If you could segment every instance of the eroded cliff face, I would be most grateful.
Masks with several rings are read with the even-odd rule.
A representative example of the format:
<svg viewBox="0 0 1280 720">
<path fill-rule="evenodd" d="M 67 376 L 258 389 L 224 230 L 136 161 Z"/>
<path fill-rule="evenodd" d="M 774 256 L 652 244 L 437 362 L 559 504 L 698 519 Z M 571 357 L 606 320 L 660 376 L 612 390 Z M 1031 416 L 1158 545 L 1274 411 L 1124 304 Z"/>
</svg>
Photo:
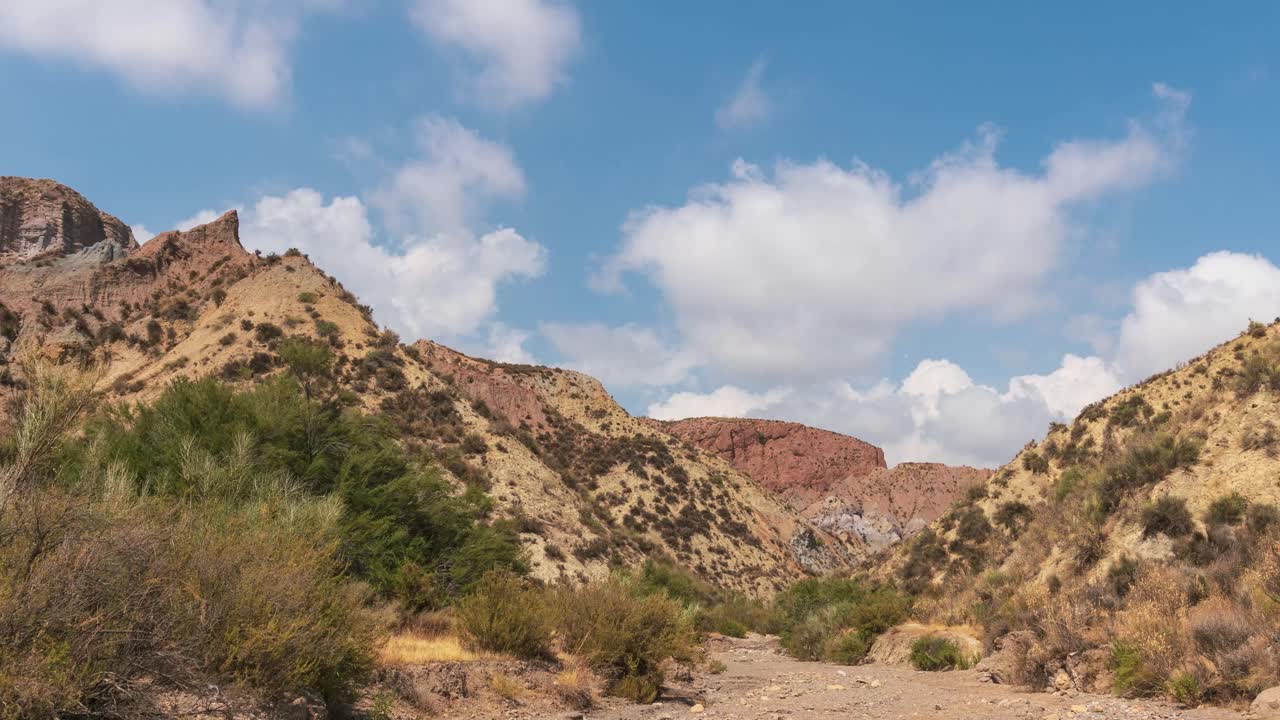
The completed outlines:
<svg viewBox="0 0 1280 720">
<path fill-rule="evenodd" d="M 0 180 L 0 265 L 18 262 L 32 262 L 48 256 L 61 257 L 86 253 L 108 260 L 120 257 L 138 247 L 129 227 L 116 218 L 100 211 L 77 192 L 50 180 L 2 176 Z"/>
<path fill-rule="evenodd" d="M 886 465 L 883 450 L 856 438 L 795 423 L 770 420 L 715 418 L 692 418 L 660 424 L 666 431 L 720 457 L 794 505 L 802 506 L 828 495 L 830 488 L 849 476 L 862 476 Z"/>
<path fill-rule="evenodd" d="M 902 540 L 934 521 L 971 487 L 983 483 L 991 474 L 987 470 L 930 463 L 903 463 L 888 469 L 882 449 L 856 438 L 795 423 L 770 420 L 705 417 L 666 422 L 650 421 L 663 430 L 718 456 L 782 498 L 811 522 L 847 541 L 855 551 L 872 552 Z"/>
</svg>

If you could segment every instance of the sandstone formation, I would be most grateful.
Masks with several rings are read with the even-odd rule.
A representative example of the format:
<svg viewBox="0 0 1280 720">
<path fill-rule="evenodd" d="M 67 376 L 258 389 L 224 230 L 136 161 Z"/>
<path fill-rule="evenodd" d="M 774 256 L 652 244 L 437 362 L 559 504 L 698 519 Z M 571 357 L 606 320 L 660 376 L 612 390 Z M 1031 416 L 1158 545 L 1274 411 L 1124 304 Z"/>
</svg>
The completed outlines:
<svg viewBox="0 0 1280 720">
<path fill-rule="evenodd" d="M 65 257 L 79 253 L 89 253 L 108 260 L 120 257 L 138 248 L 130 228 L 115 217 L 101 212 L 77 192 L 50 180 L 0 176 L 0 265 L 16 262 L 32 262 L 47 256 Z"/>
<path fill-rule="evenodd" d="M 704 417 L 653 423 L 670 434 L 717 455 L 788 502 L 795 509 L 818 526 L 866 551 L 878 551 L 915 533 L 936 519 L 973 486 L 984 483 L 991 472 L 968 467 L 953 467 L 935 463 L 903 463 L 887 469 L 882 449 L 856 438 L 795 423 L 770 420 Z"/>
</svg>

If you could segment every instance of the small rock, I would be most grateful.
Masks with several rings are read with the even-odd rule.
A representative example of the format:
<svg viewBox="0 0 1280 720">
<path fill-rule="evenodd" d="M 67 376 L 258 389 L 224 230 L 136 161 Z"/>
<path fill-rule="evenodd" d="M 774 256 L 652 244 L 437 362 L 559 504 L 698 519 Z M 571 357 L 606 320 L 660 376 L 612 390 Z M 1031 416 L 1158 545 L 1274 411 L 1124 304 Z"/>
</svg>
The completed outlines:
<svg viewBox="0 0 1280 720">
<path fill-rule="evenodd" d="M 873 679 L 868 685 L 873 688 L 877 688 L 881 687 L 881 682 L 877 679 Z"/>
<path fill-rule="evenodd" d="M 835 691 L 844 690 L 847 688 L 843 685 L 837 684 L 828 684 L 825 689 L 829 691 Z"/>
<path fill-rule="evenodd" d="M 1084 705 L 1077 704 L 1071 706 L 1070 709 L 1071 712 L 1077 714 L 1088 712 L 1089 708 Z"/>
<path fill-rule="evenodd" d="M 1257 720 L 1280 720 L 1280 685 L 1263 691 L 1255 699 L 1251 705 L 1251 711 Z"/>
<path fill-rule="evenodd" d="M 705 709 L 701 702 L 690 707 L 689 712 L 692 714 L 696 714 L 703 713 Z"/>
</svg>

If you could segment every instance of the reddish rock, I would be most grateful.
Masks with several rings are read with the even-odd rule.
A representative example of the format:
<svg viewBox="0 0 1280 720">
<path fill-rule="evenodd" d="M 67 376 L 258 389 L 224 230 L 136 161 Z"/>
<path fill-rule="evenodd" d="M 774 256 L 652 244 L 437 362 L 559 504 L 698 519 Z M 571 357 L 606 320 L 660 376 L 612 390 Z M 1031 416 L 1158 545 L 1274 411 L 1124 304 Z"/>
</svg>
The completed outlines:
<svg viewBox="0 0 1280 720">
<path fill-rule="evenodd" d="M 0 265 L 18 262 L 29 262 L 48 257 L 61 257 L 88 251 L 104 260 L 115 259 L 135 250 L 138 246 L 129 227 L 116 218 L 100 211 L 80 194 L 69 188 L 50 180 L 2 176 L 0 180 Z"/>
<path fill-rule="evenodd" d="M 903 463 L 887 469 L 882 449 L 856 438 L 795 423 L 756 419 L 696 418 L 654 423 L 671 434 L 715 454 L 778 495 L 821 528 L 876 550 L 908 537 L 939 517 L 973 485 L 984 483 L 991 473 L 987 470 L 930 463 Z"/>
<path fill-rule="evenodd" d="M 798 508 L 826 496 L 832 486 L 849 476 L 863 476 L 878 468 L 886 468 L 883 450 L 856 438 L 795 423 L 769 420 L 717 418 L 704 417 L 661 423 L 666 432 L 715 454 Z"/>
</svg>

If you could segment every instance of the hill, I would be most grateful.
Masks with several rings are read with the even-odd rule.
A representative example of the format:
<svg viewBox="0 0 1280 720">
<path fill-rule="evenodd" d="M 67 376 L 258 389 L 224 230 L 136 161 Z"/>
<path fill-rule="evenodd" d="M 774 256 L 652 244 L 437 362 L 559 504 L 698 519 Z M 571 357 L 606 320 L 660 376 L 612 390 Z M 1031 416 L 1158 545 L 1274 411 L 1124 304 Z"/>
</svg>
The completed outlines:
<svg viewBox="0 0 1280 720">
<path fill-rule="evenodd" d="M 1004 648 L 990 662 L 1000 675 L 1035 685 L 1144 694 L 1169 694 L 1188 704 L 1246 698 L 1280 680 L 1280 664 L 1274 650 L 1280 637 L 1280 430 L 1280 325 L 1251 324 L 1238 338 L 1083 409 L 1071 425 L 1053 424 L 1042 440 L 1032 442 L 926 531 L 890 555 L 879 571 L 921 594 L 917 610 L 928 620 L 982 626 L 989 648 Z"/>
<path fill-rule="evenodd" d="M 213 376 L 245 386 L 280 371 L 279 342 L 292 335 L 322 341 L 333 350 L 336 382 L 349 403 L 393 420 L 404 444 L 440 465 L 459 489 L 478 482 L 489 488 L 497 517 L 516 521 L 534 575 L 545 580 L 602 578 L 612 563 L 633 564 L 664 556 L 727 588 L 763 595 L 810 573 L 827 572 L 849 562 L 838 541 L 810 524 L 733 466 L 627 415 L 597 381 L 579 373 L 542 367 L 507 365 L 471 358 L 428 341 L 407 345 L 374 323 L 370 309 L 300 253 L 260 257 L 241 247 L 235 212 L 186 232 L 167 232 L 138 247 L 127 227 L 68 188 L 49 181 L 0 177 L 0 363 L 9 363 L 19 346 L 38 346 L 64 357 L 103 355 L 111 360 L 100 385 L 114 402 L 152 401 L 175 379 Z M 0 386 L 20 382 L 10 367 L 2 365 Z"/>
<path fill-rule="evenodd" d="M 966 467 L 953 467 L 935 463 L 902 463 L 888 469 L 882 449 L 857 438 L 796 423 L 770 420 L 702 417 L 675 421 L 652 421 L 657 427 L 720 457 L 774 493 L 809 520 L 846 541 L 852 552 L 861 557 L 909 537 L 937 518 L 973 486 L 986 480 L 990 471 Z"/>
</svg>

